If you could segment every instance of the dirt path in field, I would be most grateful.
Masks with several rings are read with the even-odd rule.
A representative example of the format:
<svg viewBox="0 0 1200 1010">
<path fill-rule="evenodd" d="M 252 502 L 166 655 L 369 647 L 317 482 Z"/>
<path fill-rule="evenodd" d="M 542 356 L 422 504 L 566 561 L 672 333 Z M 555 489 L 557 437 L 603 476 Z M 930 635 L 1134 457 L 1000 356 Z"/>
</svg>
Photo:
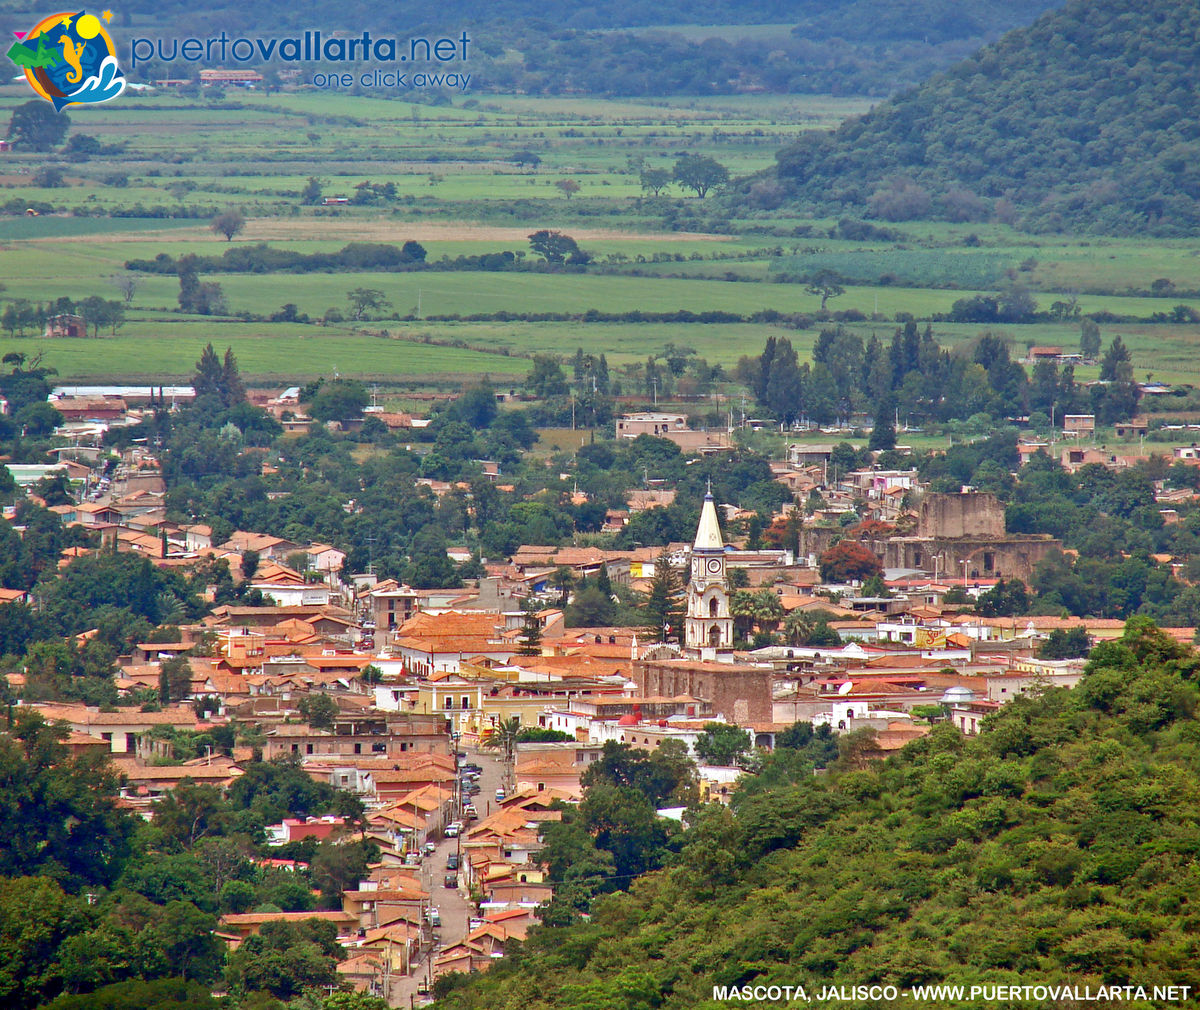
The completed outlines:
<svg viewBox="0 0 1200 1010">
<path fill-rule="evenodd" d="M 520 227 L 504 227 L 461 222 L 450 222 L 371 220 L 348 219 L 261 219 L 249 221 L 238 241 L 288 240 L 328 238 L 369 241 L 484 241 L 525 242 L 534 226 Z M 650 241 L 729 241 L 731 236 L 689 232 L 645 233 L 600 229 L 567 228 L 572 237 L 580 241 L 625 240 Z"/>
<path fill-rule="evenodd" d="M 324 239 L 354 241 L 397 242 L 411 240 L 421 242 L 454 241 L 484 241 L 525 243 L 533 227 L 506 227 L 454 222 L 404 222 L 387 220 L 337 219 L 266 219 L 251 219 L 235 242 L 291 241 Z M 225 248 L 225 239 L 214 236 L 207 225 L 198 224 L 194 227 L 124 232 L 100 233 L 84 236 L 50 236 L 9 240 L 0 247 L 18 242 L 51 243 L 78 243 L 85 240 L 100 241 L 107 243 L 143 242 L 147 240 L 180 241 L 206 240 Z M 679 232 L 647 233 L 591 228 L 568 228 L 569 234 L 578 241 L 648 241 L 663 242 L 704 241 L 719 242 L 732 240 L 733 236 L 705 233 Z"/>
</svg>

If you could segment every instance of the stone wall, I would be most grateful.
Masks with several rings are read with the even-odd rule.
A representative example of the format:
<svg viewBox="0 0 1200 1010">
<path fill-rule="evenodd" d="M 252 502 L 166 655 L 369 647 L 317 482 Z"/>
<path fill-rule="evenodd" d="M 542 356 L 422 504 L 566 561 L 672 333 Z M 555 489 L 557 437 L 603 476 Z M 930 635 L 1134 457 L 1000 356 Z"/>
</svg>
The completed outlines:
<svg viewBox="0 0 1200 1010">
<path fill-rule="evenodd" d="M 921 501 L 917 532 L 918 537 L 946 538 L 1005 537 L 1005 507 L 994 494 L 973 492 L 955 494 L 926 493 Z"/>
<path fill-rule="evenodd" d="M 684 695 L 710 702 L 714 710 L 728 720 L 741 724 L 748 722 L 771 722 L 772 718 L 772 669 L 722 663 L 675 659 L 671 660 L 643 660 L 634 664 L 633 672 L 642 696 L 674 697 Z"/>
</svg>

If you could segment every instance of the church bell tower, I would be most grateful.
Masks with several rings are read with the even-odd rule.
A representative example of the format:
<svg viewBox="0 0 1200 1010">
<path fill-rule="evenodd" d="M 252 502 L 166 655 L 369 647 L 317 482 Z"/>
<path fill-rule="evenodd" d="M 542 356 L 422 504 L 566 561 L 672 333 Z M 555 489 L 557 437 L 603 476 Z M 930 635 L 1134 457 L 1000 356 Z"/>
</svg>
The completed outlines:
<svg viewBox="0 0 1200 1010">
<path fill-rule="evenodd" d="M 685 626 L 685 651 L 700 660 L 732 660 L 733 638 L 733 624 L 729 609 L 724 546 L 710 487 L 705 497 L 695 540 L 692 548 Z"/>
</svg>

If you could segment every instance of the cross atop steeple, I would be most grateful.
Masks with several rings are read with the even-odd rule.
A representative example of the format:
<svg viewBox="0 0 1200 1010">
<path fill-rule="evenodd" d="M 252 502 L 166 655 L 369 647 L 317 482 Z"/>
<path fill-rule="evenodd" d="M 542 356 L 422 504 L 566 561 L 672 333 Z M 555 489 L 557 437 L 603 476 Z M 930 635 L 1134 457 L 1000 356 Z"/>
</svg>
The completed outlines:
<svg viewBox="0 0 1200 1010">
<path fill-rule="evenodd" d="M 712 485 L 711 476 L 707 480 L 707 493 L 711 498 L 712 490 Z"/>
</svg>

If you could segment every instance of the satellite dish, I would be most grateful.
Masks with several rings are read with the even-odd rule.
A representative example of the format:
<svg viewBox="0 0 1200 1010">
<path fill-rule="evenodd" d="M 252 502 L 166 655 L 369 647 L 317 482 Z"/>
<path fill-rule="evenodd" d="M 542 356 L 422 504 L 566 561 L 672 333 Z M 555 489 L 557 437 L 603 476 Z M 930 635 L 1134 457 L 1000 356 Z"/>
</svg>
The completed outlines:
<svg viewBox="0 0 1200 1010">
<path fill-rule="evenodd" d="M 853 685 L 851 681 L 845 681 L 839 688 L 837 693 L 841 696 L 847 695 L 851 692 Z"/>
</svg>

